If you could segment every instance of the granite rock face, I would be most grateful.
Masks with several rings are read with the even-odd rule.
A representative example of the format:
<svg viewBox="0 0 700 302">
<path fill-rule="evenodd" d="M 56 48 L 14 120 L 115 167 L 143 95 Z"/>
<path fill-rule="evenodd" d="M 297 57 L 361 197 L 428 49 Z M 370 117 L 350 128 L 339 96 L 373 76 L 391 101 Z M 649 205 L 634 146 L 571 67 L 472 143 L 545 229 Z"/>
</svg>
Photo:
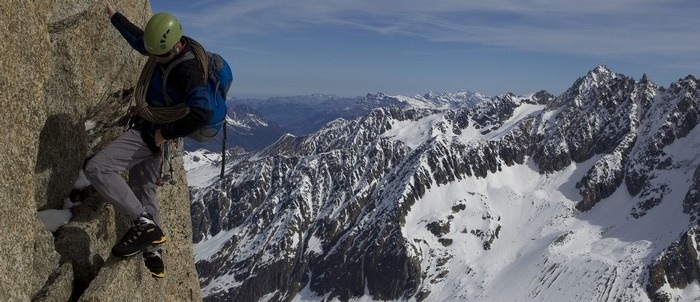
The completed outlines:
<svg viewBox="0 0 700 302">
<path fill-rule="evenodd" d="M 0 239 L 0 301 L 65 301 L 72 300 L 101 301 L 117 301 L 154 299 L 180 301 L 201 301 L 191 244 L 191 232 L 187 186 L 181 159 L 176 160 L 178 185 L 164 188 L 159 192 L 164 228 L 170 239 L 166 247 L 167 279 L 153 281 L 140 256 L 123 262 L 110 256 L 110 248 L 126 231 L 126 222 L 95 193 L 87 195 L 80 205 L 72 209 L 73 217 L 70 222 L 52 234 L 44 228 L 37 215 L 38 211 L 61 208 L 73 189 L 84 161 L 122 131 L 117 122 L 125 113 L 144 59 L 131 49 L 109 22 L 103 2 L 82 0 L 36 1 L 11 0 L 0 3 L 0 48 L 4 52 L 0 62 L 0 97 L 3 106 L 0 112 L 0 175 L 0 229 L 3 234 Z M 145 25 L 151 13 L 150 2 L 140 0 L 128 0 L 115 3 L 115 7 L 141 26 Z"/>
</svg>

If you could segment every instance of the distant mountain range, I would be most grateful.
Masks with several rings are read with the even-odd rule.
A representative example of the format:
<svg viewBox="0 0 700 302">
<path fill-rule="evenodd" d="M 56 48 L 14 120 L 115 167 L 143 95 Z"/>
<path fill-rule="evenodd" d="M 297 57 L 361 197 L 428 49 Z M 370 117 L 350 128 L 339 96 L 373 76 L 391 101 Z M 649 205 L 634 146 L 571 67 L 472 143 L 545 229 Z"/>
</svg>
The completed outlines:
<svg viewBox="0 0 700 302">
<path fill-rule="evenodd" d="M 488 98 L 479 94 L 465 91 L 454 93 L 437 93 L 433 92 L 412 97 L 398 96 L 388 96 L 381 93 L 369 94 L 363 97 L 345 98 L 329 95 L 316 94 L 305 96 L 277 97 L 265 99 L 234 99 L 229 101 L 229 109 L 227 149 L 238 147 L 249 151 L 261 149 L 273 143 L 285 134 L 300 136 L 308 135 L 318 130 L 326 124 L 336 119 L 352 120 L 365 115 L 375 108 L 394 106 L 401 108 L 427 108 L 442 109 L 464 107 L 468 107 Z M 220 133 L 216 138 L 209 142 L 201 143 L 187 139 L 185 144 L 186 150 L 193 151 L 202 148 L 207 150 L 220 152 L 224 133 Z"/>
<path fill-rule="evenodd" d="M 700 146 L 700 81 L 690 75 L 667 88 L 656 85 L 645 76 L 637 81 L 601 65 L 575 81 L 567 91 L 557 97 L 543 91 L 525 97 L 507 94 L 490 98 L 464 92 L 462 98 L 432 94 L 411 98 L 368 95 L 353 104 L 392 104 L 367 110 L 366 114 L 353 119 L 335 119 L 305 136 L 285 134 L 266 148 L 254 151 L 230 150 L 225 177 L 219 180 L 220 155 L 204 150 L 186 153 L 197 268 L 205 301 L 691 301 L 700 299 L 699 278 L 700 156 L 696 149 Z M 296 116 L 279 125 L 298 125 L 303 118 Z"/>
</svg>

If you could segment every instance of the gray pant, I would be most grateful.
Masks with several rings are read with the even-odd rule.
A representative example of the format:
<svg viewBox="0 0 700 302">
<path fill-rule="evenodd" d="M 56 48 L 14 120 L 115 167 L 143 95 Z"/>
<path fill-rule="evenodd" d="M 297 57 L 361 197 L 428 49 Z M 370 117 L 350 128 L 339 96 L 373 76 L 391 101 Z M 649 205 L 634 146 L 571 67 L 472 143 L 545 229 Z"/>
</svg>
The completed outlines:
<svg viewBox="0 0 700 302">
<path fill-rule="evenodd" d="M 85 175 L 96 190 L 104 198 L 121 214 L 125 215 L 130 220 L 136 219 L 141 213 L 146 212 L 152 215 L 156 224 L 161 225 L 161 217 L 156 198 L 156 180 L 158 176 L 161 162 L 161 156 L 155 157 L 141 137 L 140 130 L 130 129 L 122 134 L 89 160 L 85 167 Z M 129 185 L 122 176 L 122 172 L 129 170 Z"/>
</svg>

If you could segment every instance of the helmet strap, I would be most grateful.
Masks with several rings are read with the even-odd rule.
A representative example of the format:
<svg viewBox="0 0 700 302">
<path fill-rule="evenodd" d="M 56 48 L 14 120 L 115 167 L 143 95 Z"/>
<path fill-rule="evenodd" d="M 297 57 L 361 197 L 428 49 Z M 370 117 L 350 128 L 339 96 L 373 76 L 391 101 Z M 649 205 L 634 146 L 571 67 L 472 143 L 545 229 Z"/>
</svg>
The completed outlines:
<svg viewBox="0 0 700 302">
<path fill-rule="evenodd" d="M 175 51 L 176 55 L 178 55 L 180 54 L 182 49 L 184 49 L 184 44 L 181 39 L 180 41 L 177 42 L 175 46 Z"/>
</svg>

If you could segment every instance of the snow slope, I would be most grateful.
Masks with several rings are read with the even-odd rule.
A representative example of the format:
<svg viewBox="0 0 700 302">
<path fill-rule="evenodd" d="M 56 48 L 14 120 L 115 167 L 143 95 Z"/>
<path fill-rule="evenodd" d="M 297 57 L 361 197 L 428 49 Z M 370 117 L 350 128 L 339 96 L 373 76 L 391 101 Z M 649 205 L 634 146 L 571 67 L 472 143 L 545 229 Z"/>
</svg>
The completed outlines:
<svg viewBox="0 0 700 302">
<path fill-rule="evenodd" d="M 644 290 L 645 265 L 688 228 L 688 215 L 682 212 L 682 196 L 674 195 L 646 215 L 636 219 L 630 215 L 637 201 L 628 194 L 624 186 L 591 210 L 582 214 L 575 209 L 578 193 L 574 182 L 598 159 L 592 159 L 554 174 L 543 176 L 536 171 L 532 163 L 508 167 L 485 178 L 471 178 L 431 189 L 411 209 L 402 232 L 413 244 L 416 253 L 423 254 L 422 267 L 428 268 L 423 290 L 430 292 L 429 301 L 618 301 L 650 301 Z M 674 185 L 673 192 L 686 192 L 693 172 L 700 162 L 700 158 L 693 147 L 700 145 L 700 129 L 695 129 L 691 134 L 665 150 L 681 165 L 665 175 L 665 180 Z M 700 297 L 700 286 L 696 282 L 684 290 L 667 289 L 674 301 L 697 301 Z M 428 230 L 427 225 L 436 221 L 449 221 L 449 232 L 438 238 Z M 319 296 L 307 288 L 292 301 L 340 301 Z M 500 227 L 497 238 L 488 250 L 482 248 L 484 240 L 474 233 L 494 231 Z M 368 295 L 350 300 L 355 302 L 375 301 Z M 198 255 L 205 252 L 205 243 L 197 246 Z M 440 239 L 452 239 L 451 244 L 444 246 Z"/>
<path fill-rule="evenodd" d="M 574 208 L 580 196 L 574 184 L 599 158 L 576 164 L 556 173 L 540 175 L 532 162 L 509 167 L 483 178 L 470 178 L 430 189 L 410 210 L 402 233 L 425 262 L 420 264 L 426 271 L 425 281 L 420 290 L 430 293 L 429 301 L 609 301 L 622 297 L 627 301 L 649 301 L 643 286 L 646 275 L 645 265 L 688 228 L 688 215 L 682 212 L 682 192 L 686 192 L 693 172 L 700 162 L 700 157 L 695 151 L 700 144 L 700 129 L 695 129 L 692 133 L 665 150 L 677 164 L 677 169 L 669 171 L 660 180 L 674 185 L 671 192 L 678 192 L 637 220 L 630 215 L 638 200 L 630 196 L 623 184 L 615 193 L 588 212 L 580 213 Z M 401 122 L 384 134 L 414 147 L 431 136 L 430 130 L 440 115 L 413 122 Z M 213 178 L 220 170 L 207 165 L 209 159 L 216 161 L 216 155 L 199 152 L 199 162 L 187 160 L 188 176 L 191 186 L 207 186 L 198 180 Z M 195 245 L 197 261 L 213 255 L 240 230 L 232 229 Z M 684 290 L 668 290 L 678 302 L 700 299 L 700 288 L 695 284 Z M 449 222 L 449 231 L 438 238 L 426 227 L 432 222 Z M 306 288 L 293 301 L 318 301 L 327 299 L 318 296 Z M 205 294 L 210 290 L 235 285 L 235 280 L 216 282 L 202 289 Z M 517 116 L 521 117 L 537 111 L 539 106 L 524 106 Z M 489 237 L 497 233 L 497 238 L 486 251 L 483 247 Z M 351 301 L 375 301 L 368 295 Z"/>
</svg>

